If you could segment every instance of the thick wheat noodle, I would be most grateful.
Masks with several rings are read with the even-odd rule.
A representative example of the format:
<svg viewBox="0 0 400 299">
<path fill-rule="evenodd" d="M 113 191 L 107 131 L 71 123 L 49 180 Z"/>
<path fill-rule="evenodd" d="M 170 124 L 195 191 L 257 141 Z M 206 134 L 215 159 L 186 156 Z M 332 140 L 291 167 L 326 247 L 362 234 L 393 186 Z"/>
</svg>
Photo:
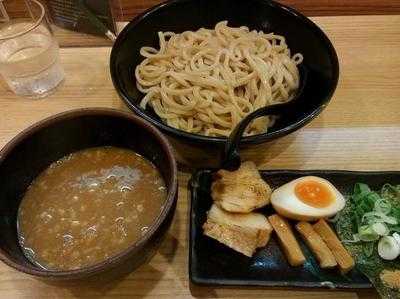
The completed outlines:
<svg viewBox="0 0 400 299">
<path fill-rule="evenodd" d="M 158 33 L 160 50 L 150 47 L 141 47 L 140 54 L 145 58 L 135 71 L 136 83 L 139 90 L 145 95 L 140 104 L 144 110 L 149 104 L 161 119 L 170 126 L 189 132 L 209 136 L 227 136 L 243 117 L 261 107 L 290 101 L 298 88 L 300 79 L 297 65 L 302 62 L 303 56 L 298 53 L 292 56 L 283 36 L 248 29 L 244 26 L 237 28 L 228 27 L 226 21 L 221 21 L 211 30 L 202 28 L 195 32 L 189 31 L 178 34 L 170 32 Z M 273 117 L 265 117 L 255 120 L 246 130 L 247 135 L 259 134 L 266 131 L 275 122 Z"/>
</svg>

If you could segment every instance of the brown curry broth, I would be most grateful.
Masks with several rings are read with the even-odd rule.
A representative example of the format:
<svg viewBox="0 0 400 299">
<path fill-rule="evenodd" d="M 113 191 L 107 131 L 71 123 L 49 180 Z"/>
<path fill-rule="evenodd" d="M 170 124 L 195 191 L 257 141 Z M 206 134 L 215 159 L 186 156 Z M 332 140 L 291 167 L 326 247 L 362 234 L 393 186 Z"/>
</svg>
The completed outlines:
<svg viewBox="0 0 400 299">
<path fill-rule="evenodd" d="M 75 269 L 95 264 L 124 250 L 140 238 L 159 214 L 166 199 L 166 190 L 164 182 L 156 168 L 148 161 L 133 151 L 112 147 L 101 147 L 82 150 L 72 154 L 52 164 L 33 181 L 23 198 L 19 209 L 18 224 L 20 242 L 26 256 L 35 263 L 45 268 L 62 270 Z"/>
</svg>

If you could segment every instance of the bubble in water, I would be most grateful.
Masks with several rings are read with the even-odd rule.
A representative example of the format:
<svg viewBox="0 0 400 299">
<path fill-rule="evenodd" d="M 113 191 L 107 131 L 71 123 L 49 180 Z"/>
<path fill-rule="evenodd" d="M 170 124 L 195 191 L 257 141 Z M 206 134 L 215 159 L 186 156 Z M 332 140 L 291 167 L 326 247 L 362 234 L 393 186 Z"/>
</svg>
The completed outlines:
<svg viewBox="0 0 400 299">
<path fill-rule="evenodd" d="M 87 236 L 91 237 L 95 237 L 97 234 L 97 229 L 96 225 L 94 225 L 92 226 L 88 228 L 87 228 L 86 232 Z"/>
<path fill-rule="evenodd" d="M 147 230 L 148 232 L 149 227 L 147 226 L 143 226 L 141 229 L 141 231 L 142 235 L 146 234 Z"/>
<path fill-rule="evenodd" d="M 53 217 L 51 217 L 53 216 L 45 212 L 43 212 L 43 214 L 42 212 L 40 216 L 41 218 L 42 220 L 43 218 L 44 223 L 49 223 Z"/>
<path fill-rule="evenodd" d="M 119 217 L 115 219 L 115 221 L 117 224 L 118 229 L 122 234 L 125 238 L 127 235 L 127 233 L 125 225 L 125 221 L 124 217 Z"/>
<path fill-rule="evenodd" d="M 97 182 L 93 182 L 88 185 L 90 187 L 98 187 L 99 185 L 99 183 Z"/>
<path fill-rule="evenodd" d="M 73 240 L 74 240 L 73 236 L 69 234 L 65 234 L 64 236 L 63 234 L 63 246 L 68 246 L 73 244 Z"/>
<path fill-rule="evenodd" d="M 122 192 L 132 191 L 132 188 L 129 186 L 121 186 L 120 189 L 121 193 Z"/>
<path fill-rule="evenodd" d="M 124 217 L 117 217 L 115 220 L 115 222 L 123 222 L 124 221 Z"/>
</svg>

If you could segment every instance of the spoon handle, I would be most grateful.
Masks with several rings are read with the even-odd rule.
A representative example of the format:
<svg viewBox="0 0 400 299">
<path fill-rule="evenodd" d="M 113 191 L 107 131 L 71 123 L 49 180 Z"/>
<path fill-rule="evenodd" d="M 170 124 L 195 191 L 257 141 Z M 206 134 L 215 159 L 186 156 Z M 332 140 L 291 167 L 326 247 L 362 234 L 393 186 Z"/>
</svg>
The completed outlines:
<svg viewBox="0 0 400 299">
<path fill-rule="evenodd" d="M 226 141 L 224 150 L 222 154 L 222 163 L 221 168 L 232 171 L 237 170 L 240 166 L 241 161 L 239 153 L 239 144 L 242 136 L 249 123 L 259 117 L 271 115 L 280 115 L 284 113 L 288 113 L 296 108 L 299 100 L 304 91 L 308 77 L 308 71 L 304 65 L 300 65 L 299 67 L 300 80 L 300 84 L 299 88 L 296 93 L 296 94 L 290 102 L 263 107 L 258 109 L 254 111 L 248 115 L 243 119 L 239 123 L 233 130 Z"/>
<path fill-rule="evenodd" d="M 290 104 L 279 104 L 263 107 L 256 110 L 251 113 L 244 118 L 234 129 L 229 136 L 225 144 L 222 160 L 222 168 L 228 170 L 235 170 L 239 168 L 241 161 L 239 153 L 239 146 L 240 140 L 245 130 L 250 123 L 251 122 L 256 119 L 263 116 L 274 115 L 278 115 L 284 112 L 289 109 Z"/>
</svg>

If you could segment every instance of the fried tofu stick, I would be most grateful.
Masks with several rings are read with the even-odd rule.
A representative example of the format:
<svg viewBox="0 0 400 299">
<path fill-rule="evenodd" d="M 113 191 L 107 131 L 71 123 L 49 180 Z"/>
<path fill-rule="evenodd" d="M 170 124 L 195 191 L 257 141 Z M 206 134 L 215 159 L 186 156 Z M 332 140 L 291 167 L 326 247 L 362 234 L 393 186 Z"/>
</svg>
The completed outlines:
<svg viewBox="0 0 400 299">
<path fill-rule="evenodd" d="M 330 250 L 322 239 L 315 231 L 310 223 L 302 221 L 296 224 L 296 229 L 300 234 L 303 239 L 311 250 L 319 263 L 321 268 L 334 268 L 337 264 L 335 258 Z"/>
<path fill-rule="evenodd" d="M 270 223 L 274 229 L 277 235 L 282 249 L 288 261 L 291 266 L 299 266 L 305 263 L 305 258 L 296 239 L 288 222 L 283 218 L 276 214 L 267 217 Z"/>
<path fill-rule="evenodd" d="M 345 274 L 353 268 L 355 264 L 354 260 L 345 248 L 338 238 L 335 233 L 326 221 L 321 218 L 318 222 L 313 225 L 314 230 L 319 234 L 333 254 L 339 266 L 341 273 Z"/>
</svg>

